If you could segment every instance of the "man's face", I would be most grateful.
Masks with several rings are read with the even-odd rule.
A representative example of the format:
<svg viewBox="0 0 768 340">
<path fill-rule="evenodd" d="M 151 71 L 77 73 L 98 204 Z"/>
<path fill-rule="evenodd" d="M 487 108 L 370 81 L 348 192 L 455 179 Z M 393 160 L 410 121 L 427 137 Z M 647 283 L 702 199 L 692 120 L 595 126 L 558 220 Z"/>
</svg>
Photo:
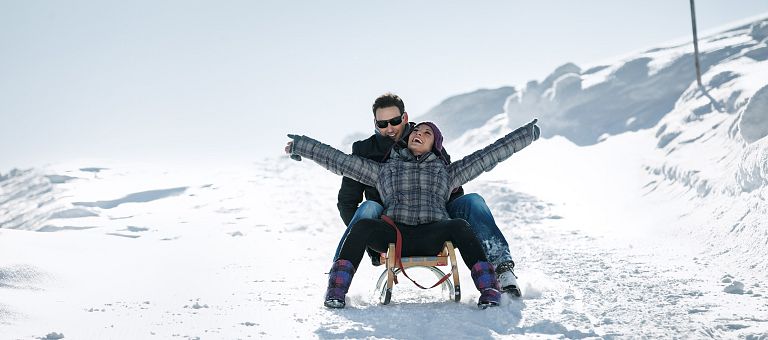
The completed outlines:
<svg viewBox="0 0 768 340">
<path fill-rule="evenodd" d="M 400 110 L 395 106 L 390 106 L 392 107 L 378 108 L 375 113 L 375 119 L 374 123 L 376 127 L 381 134 L 390 138 L 396 141 L 400 139 L 408 122 L 408 118 L 407 113 L 403 113 L 401 123 L 393 126 L 391 123 L 387 123 L 386 127 L 378 127 L 377 122 L 389 121 L 391 119 L 400 117 Z"/>
<path fill-rule="evenodd" d="M 411 132 L 409 136 L 408 143 L 408 148 L 414 155 L 418 156 L 426 153 L 430 151 L 433 147 L 435 138 L 434 133 L 430 126 L 422 124 L 415 127 Z"/>
</svg>

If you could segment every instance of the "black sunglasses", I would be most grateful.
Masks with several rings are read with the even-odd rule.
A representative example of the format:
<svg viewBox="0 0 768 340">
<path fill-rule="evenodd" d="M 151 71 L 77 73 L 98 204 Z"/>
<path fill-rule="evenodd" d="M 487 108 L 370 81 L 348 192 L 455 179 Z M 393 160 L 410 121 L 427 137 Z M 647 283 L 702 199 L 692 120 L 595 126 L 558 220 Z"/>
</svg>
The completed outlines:
<svg viewBox="0 0 768 340">
<path fill-rule="evenodd" d="M 401 125 L 403 116 L 402 113 L 400 116 L 387 120 L 377 120 L 375 125 L 379 128 L 385 128 L 390 124 L 393 126 Z"/>
</svg>

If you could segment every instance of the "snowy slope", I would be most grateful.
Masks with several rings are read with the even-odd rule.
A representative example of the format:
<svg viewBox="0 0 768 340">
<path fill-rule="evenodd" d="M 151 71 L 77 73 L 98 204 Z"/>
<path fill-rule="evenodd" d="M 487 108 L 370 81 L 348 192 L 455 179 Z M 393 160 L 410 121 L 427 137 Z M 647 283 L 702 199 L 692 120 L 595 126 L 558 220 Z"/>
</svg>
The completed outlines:
<svg viewBox="0 0 768 340">
<path fill-rule="evenodd" d="M 3 202 L 6 208 L 29 204 L 55 207 L 45 223 L 38 224 L 40 232 L 0 228 L 0 332 L 8 339 L 31 339 L 62 334 L 67 338 L 84 339 L 121 338 L 284 338 L 288 337 L 419 338 L 450 335 L 465 338 L 532 336 L 580 338 L 598 336 L 757 335 L 766 333 L 764 281 L 725 270 L 711 271 L 692 245 L 673 251 L 645 246 L 643 242 L 610 236 L 581 223 L 601 220 L 572 215 L 568 203 L 550 203 L 533 195 L 549 196 L 547 186 L 524 193 L 525 185 L 514 179 L 538 170 L 525 165 L 541 162 L 566 149 L 574 157 L 608 153 L 614 150 L 583 150 L 561 139 L 541 141 L 536 152 L 521 153 L 507 165 L 472 183 L 467 190 L 483 193 L 514 250 L 525 299 L 505 302 L 500 308 L 480 312 L 474 305 L 477 296 L 466 268 L 460 268 L 464 295 L 461 303 L 448 302 L 438 291 L 422 292 L 405 282 L 397 286 L 392 306 L 379 306 L 373 289 L 380 270 L 365 263 L 360 267 L 350 293 L 349 307 L 341 311 L 326 310 L 321 303 L 328 265 L 342 227 L 333 204 L 339 179 L 308 161 L 299 163 L 284 159 L 210 169 L 151 165 L 98 163 L 99 175 L 66 163 L 32 174 L 9 176 L 4 183 L 22 175 L 29 184 L 54 176 L 75 177 L 65 182 L 51 184 L 56 195 Z M 745 284 L 739 294 L 727 293 L 725 279 Z M 527 185 L 548 183 L 548 178 L 527 181 Z M 79 208 L 79 213 L 60 213 Z"/>
<path fill-rule="evenodd" d="M 536 116 L 540 119 L 544 136 L 561 136 L 578 145 L 608 144 L 605 149 L 621 145 L 617 137 L 633 131 L 643 135 L 636 144 L 609 156 L 614 162 L 633 162 L 633 171 L 641 169 L 644 174 L 633 181 L 642 192 L 642 199 L 659 202 L 675 199 L 664 204 L 678 205 L 672 210 L 682 217 L 669 220 L 659 219 L 656 223 L 672 224 L 668 229 L 696 238 L 707 244 L 711 252 L 729 256 L 735 265 L 768 270 L 768 232 L 764 223 L 768 209 L 766 202 L 768 178 L 768 89 L 768 20 L 762 20 L 704 38 L 700 43 L 705 93 L 696 84 L 690 45 L 657 48 L 605 65 L 592 67 L 585 71 L 572 64 L 560 67 L 542 83 L 531 82 L 524 91 L 509 97 L 505 113 L 494 117 L 484 127 L 468 132 L 454 141 L 453 149 L 467 152 Z"/>
<path fill-rule="evenodd" d="M 766 215 L 766 144 L 767 26 L 765 22 L 736 28 L 704 39 L 701 48 L 709 57 L 703 79 L 716 106 L 698 90 L 684 63 L 688 46 L 663 47 L 582 72 L 575 64 L 559 68 L 551 77 L 509 97 L 505 111 L 447 144 L 454 158 L 472 151 L 529 119 L 534 108 L 546 137 L 466 186 L 467 191 L 482 194 L 511 245 L 524 295 L 522 300 L 505 300 L 501 307 L 482 311 L 473 306 L 479 294 L 473 289 L 467 268 L 460 268 L 464 299 L 459 303 L 448 302 L 440 291 L 423 292 L 404 282 L 396 287 L 392 305 L 379 306 L 373 289 L 380 270 L 363 261 L 352 285 L 347 310 L 329 310 L 321 307 L 330 261 L 343 227 L 334 203 L 340 179 L 308 161 L 294 162 L 284 157 L 231 164 L 143 164 L 96 160 L 57 164 L 30 170 L 14 170 L 0 174 L 0 339 L 80 339 L 413 338 L 633 338 L 768 338 L 768 299 Z M 631 113 L 617 106 L 634 104 L 643 104 Z M 664 92 L 675 92 L 673 101 Z"/>
</svg>

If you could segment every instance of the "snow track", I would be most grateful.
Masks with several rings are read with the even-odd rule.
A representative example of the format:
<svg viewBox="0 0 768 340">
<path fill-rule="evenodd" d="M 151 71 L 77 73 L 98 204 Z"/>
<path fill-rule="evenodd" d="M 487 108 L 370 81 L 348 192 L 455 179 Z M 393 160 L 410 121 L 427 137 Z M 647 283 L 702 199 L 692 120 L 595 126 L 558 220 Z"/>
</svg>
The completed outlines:
<svg viewBox="0 0 768 340">
<path fill-rule="evenodd" d="M 69 338 L 287 338 L 431 338 L 449 336 L 464 338 L 572 338 L 764 337 L 768 332 L 766 282 L 758 277 L 736 277 L 693 248 L 671 247 L 670 242 L 656 238 L 638 239 L 581 228 L 564 212 L 560 203 L 543 202 L 531 193 L 517 192 L 515 183 L 496 179 L 479 179 L 466 189 L 484 196 L 513 248 L 524 299 L 505 298 L 501 307 L 478 311 L 475 304 L 478 295 L 466 268 L 460 267 L 463 297 L 460 303 L 450 302 L 436 290 L 424 292 L 402 279 L 389 306 L 380 306 L 373 288 L 381 270 L 364 261 L 356 275 L 345 310 L 328 310 L 322 304 L 328 266 L 343 226 L 333 204 L 339 179 L 309 162 L 298 163 L 282 159 L 200 176 L 150 185 L 157 188 L 188 187 L 184 193 L 151 200 L 141 200 L 107 208 L 91 207 L 93 214 L 42 221 L 52 229 L 90 225 L 88 229 L 69 228 L 52 233 L 0 229 L 0 333 L 15 339 L 35 339 L 55 332 Z M 82 178 L 64 183 L 51 183 L 58 202 L 100 201 L 146 191 L 122 184 L 160 177 L 168 170 L 116 166 L 94 178 Z M 47 177 L 43 171 L 27 180 L 36 183 Z M 92 196 L 92 188 L 99 187 L 110 194 Z M 66 173 L 64 166 L 47 173 Z M 2 208 L 13 211 L 9 200 Z"/>
</svg>

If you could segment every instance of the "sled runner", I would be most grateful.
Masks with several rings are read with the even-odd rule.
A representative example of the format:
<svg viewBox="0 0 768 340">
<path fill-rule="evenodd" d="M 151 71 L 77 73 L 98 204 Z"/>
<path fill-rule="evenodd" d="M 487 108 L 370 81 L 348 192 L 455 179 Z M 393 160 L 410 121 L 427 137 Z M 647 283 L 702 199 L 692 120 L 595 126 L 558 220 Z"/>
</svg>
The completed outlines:
<svg viewBox="0 0 768 340">
<path fill-rule="evenodd" d="M 397 258 L 396 243 L 390 243 L 386 254 L 381 253 L 381 263 L 386 264 L 386 267 L 378 280 L 376 287 L 376 291 L 380 292 L 380 303 L 387 304 L 391 301 L 392 289 L 397 282 L 397 275 L 402 273 L 407 277 L 404 269 L 415 267 L 419 267 L 424 268 L 432 272 L 440 280 L 431 287 L 423 287 L 411 279 L 417 286 L 423 289 L 428 289 L 440 285 L 444 291 L 449 292 L 449 299 L 459 303 L 461 299 L 459 276 L 457 262 L 454 248 L 451 242 L 447 241 L 444 245 L 443 250 L 435 256 L 419 256 L 407 257 Z M 437 266 L 448 266 L 450 262 L 451 269 L 449 273 L 445 273 Z M 452 280 L 448 279 L 452 276 Z"/>
</svg>

